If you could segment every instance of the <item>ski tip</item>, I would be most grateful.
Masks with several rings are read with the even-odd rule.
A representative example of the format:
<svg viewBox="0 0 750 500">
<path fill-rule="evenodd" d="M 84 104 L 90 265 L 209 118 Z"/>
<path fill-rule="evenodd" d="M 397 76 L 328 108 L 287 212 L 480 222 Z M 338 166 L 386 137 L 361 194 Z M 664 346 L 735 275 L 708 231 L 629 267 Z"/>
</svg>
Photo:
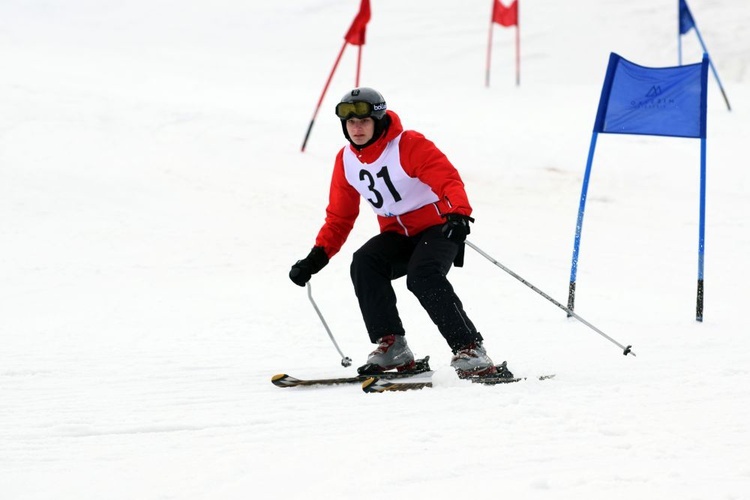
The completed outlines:
<svg viewBox="0 0 750 500">
<path fill-rule="evenodd" d="M 298 380 L 286 374 L 277 374 L 272 377 L 271 381 L 275 386 L 280 387 L 291 387 L 297 385 Z"/>
<path fill-rule="evenodd" d="M 365 393 L 378 392 L 382 392 L 375 387 L 374 386 L 378 379 L 375 377 L 371 377 L 367 379 L 362 383 L 362 389 Z"/>
</svg>

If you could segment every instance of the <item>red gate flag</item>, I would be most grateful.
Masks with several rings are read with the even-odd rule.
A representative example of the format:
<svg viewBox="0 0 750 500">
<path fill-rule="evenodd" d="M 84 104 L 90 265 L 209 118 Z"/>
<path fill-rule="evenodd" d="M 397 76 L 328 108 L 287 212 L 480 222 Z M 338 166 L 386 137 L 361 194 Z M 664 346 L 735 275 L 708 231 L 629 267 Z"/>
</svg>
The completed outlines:
<svg viewBox="0 0 750 500">
<path fill-rule="evenodd" d="M 504 27 L 516 26 L 515 39 L 516 78 L 516 85 L 520 85 L 520 38 L 519 9 L 518 0 L 514 0 L 508 7 L 504 6 L 499 0 L 493 0 L 492 11 L 489 26 L 485 86 L 489 87 L 491 58 L 492 38 L 493 26 L 496 23 Z"/>
<path fill-rule="evenodd" d="M 341 48 L 319 99 L 314 113 L 307 130 L 301 149 L 304 152 L 309 137 L 316 117 L 332 79 L 346 47 L 349 44 L 359 46 L 358 51 L 355 87 L 359 87 L 359 81 L 361 62 L 362 48 L 365 43 L 365 39 L 366 27 L 371 18 L 370 0 L 361 0 L 360 8 L 344 38 L 346 38 Z"/>
<path fill-rule="evenodd" d="M 495 0 L 492 17 L 493 22 L 501 25 L 507 27 L 513 26 L 518 24 L 518 0 L 513 1 L 510 6 L 506 7 L 498 0 Z"/>
<path fill-rule="evenodd" d="M 345 40 L 350 44 L 360 46 L 365 44 L 365 39 L 366 27 L 371 18 L 370 1 L 368 0 L 362 0 L 359 11 L 345 36 Z"/>
</svg>

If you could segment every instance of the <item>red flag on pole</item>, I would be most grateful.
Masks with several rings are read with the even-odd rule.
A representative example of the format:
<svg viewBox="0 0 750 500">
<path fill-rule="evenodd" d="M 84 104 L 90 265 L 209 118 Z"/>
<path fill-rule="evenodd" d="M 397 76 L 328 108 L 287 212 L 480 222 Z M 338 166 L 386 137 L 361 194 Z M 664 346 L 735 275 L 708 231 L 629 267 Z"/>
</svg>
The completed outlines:
<svg viewBox="0 0 750 500">
<path fill-rule="evenodd" d="M 360 46 L 365 44 L 365 35 L 367 23 L 369 22 L 371 17 L 370 4 L 370 0 L 362 0 L 361 2 L 360 9 L 348 31 L 345 36 L 345 40 L 350 44 Z"/>
<path fill-rule="evenodd" d="M 355 17 L 349 29 L 345 35 L 345 40 L 341 48 L 318 101 L 316 108 L 307 130 L 301 149 L 304 152 L 308 140 L 316 117 L 332 79 L 346 47 L 349 44 L 358 46 L 358 53 L 355 83 L 355 87 L 359 87 L 359 81 L 361 62 L 362 47 L 365 43 L 365 39 L 366 27 L 371 18 L 370 0 L 361 0 L 360 10 Z"/>
<path fill-rule="evenodd" d="M 493 0 L 493 4 L 492 13 L 489 25 L 489 30 L 486 69 L 485 86 L 489 87 L 491 57 L 492 37 L 493 25 L 496 23 L 505 27 L 516 27 L 515 39 L 516 79 L 516 85 L 520 85 L 520 32 L 518 0 L 514 0 L 508 7 L 504 6 L 499 0 Z"/>
<path fill-rule="evenodd" d="M 506 7 L 498 0 L 495 0 L 492 17 L 493 22 L 501 25 L 507 27 L 513 26 L 518 24 L 518 0 L 513 1 L 510 6 Z"/>
</svg>

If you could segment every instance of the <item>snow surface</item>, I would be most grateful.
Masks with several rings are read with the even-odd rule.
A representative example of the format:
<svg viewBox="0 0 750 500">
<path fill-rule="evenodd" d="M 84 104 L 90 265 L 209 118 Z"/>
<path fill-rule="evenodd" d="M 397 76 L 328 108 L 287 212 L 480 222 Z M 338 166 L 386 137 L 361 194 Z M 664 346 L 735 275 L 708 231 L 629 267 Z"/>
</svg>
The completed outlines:
<svg viewBox="0 0 750 500">
<path fill-rule="evenodd" d="M 750 297 L 748 147 L 750 116 L 750 8 L 745 0 L 690 0 L 690 5 L 734 109 L 728 113 L 712 74 L 709 85 L 705 322 L 695 322 L 698 239 L 699 140 L 600 135 L 594 163 L 581 246 L 576 312 L 622 344 L 632 344 L 637 357 L 630 356 L 468 248 L 466 266 L 449 274 L 495 361 L 506 360 L 517 375 L 557 374 L 556 379 L 496 387 L 474 386 L 458 379 L 449 367 L 450 351 L 401 280 L 396 285 L 410 344 L 417 355 L 432 355 L 435 388 L 416 392 L 366 395 L 355 385 L 320 389 L 277 389 L 269 379 L 280 371 L 303 377 L 348 375 L 305 293 L 286 278 L 290 264 L 306 255 L 322 222 L 333 156 L 345 142 L 331 108 L 354 83 L 356 48 L 347 47 L 303 154 L 299 146 L 359 1 L 339 0 L 292 2 L 165 0 L 4 0 L 0 5 L 0 493 L 3 500 L 463 498 L 556 499 L 750 499 L 750 340 L 746 308 Z M 597 104 L 610 51 L 647 67 L 677 65 L 676 0 L 540 0 L 522 3 L 522 86 L 514 82 L 513 30 L 495 28 L 491 88 L 483 87 L 490 1 L 374 0 L 360 83 L 378 88 L 405 124 L 434 140 L 460 170 L 476 212 L 471 242 L 552 297 L 565 304 L 578 202 Z M 343 251 L 312 282 L 314 296 L 344 353 L 361 365 L 370 349 L 347 274 L 351 253 L 377 230 L 374 216 L 366 206 Z M 693 32 L 683 37 L 684 63 L 700 61 L 700 46 Z"/>
</svg>

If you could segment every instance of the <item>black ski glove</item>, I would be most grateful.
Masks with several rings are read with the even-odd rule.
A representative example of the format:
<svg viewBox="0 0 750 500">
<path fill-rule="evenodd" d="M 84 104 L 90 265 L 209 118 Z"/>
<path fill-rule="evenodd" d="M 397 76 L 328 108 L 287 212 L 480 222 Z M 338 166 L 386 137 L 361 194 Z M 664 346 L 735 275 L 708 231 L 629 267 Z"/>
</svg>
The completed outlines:
<svg viewBox="0 0 750 500">
<path fill-rule="evenodd" d="M 445 237 L 458 243 L 463 243 L 470 232 L 469 222 L 474 222 L 474 218 L 464 215 L 452 213 L 444 215 L 446 221 L 442 227 L 442 232 Z"/>
<path fill-rule="evenodd" d="M 304 286 L 310 279 L 312 274 L 316 274 L 318 272 L 328 264 L 329 260 L 327 255 L 322 247 L 318 246 L 312 248 L 307 257 L 296 262 L 290 269 L 289 276 L 292 281 L 299 286 Z"/>
</svg>

